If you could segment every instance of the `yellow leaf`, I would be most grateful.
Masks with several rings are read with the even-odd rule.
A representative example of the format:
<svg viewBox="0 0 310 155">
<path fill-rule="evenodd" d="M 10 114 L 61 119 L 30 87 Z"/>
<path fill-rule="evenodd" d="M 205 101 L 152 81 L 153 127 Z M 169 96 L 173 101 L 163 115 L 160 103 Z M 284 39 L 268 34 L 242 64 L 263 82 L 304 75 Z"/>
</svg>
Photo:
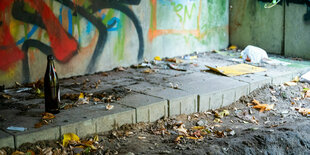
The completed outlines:
<svg viewBox="0 0 310 155">
<path fill-rule="evenodd" d="M 107 110 L 111 110 L 115 107 L 112 105 L 108 104 L 106 107 Z"/>
<path fill-rule="evenodd" d="M 192 129 L 195 130 L 201 130 L 206 128 L 203 126 L 193 126 Z"/>
<path fill-rule="evenodd" d="M 190 139 L 196 140 L 199 139 L 203 139 L 203 136 L 199 137 L 199 138 L 191 136 L 189 136 L 185 138 Z"/>
<path fill-rule="evenodd" d="M 237 46 L 233 45 L 232 45 L 227 49 L 232 50 L 236 50 L 237 48 Z"/>
<path fill-rule="evenodd" d="M 100 141 L 99 140 L 99 136 L 97 135 L 95 135 L 94 140 L 96 142 Z"/>
<path fill-rule="evenodd" d="M 300 80 L 298 76 L 297 76 L 291 81 L 294 82 L 299 82 L 299 80 Z"/>
<path fill-rule="evenodd" d="M 79 138 L 76 134 L 72 133 L 66 133 L 68 134 L 64 134 L 63 137 L 64 137 L 63 140 L 63 146 L 66 147 L 69 143 L 70 142 L 79 142 L 80 139 Z"/>
<path fill-rule="evenodd" d="M 79 98 L 79 99 L 83 99 L 84 98 L 84 94 L 82 93 L 80 93 Z"/>
<path fill-rule="evenodd" d="M 214 121 L 216 123 L 222 123 L 222 120 L 218 118 L 215 118 Z"/>
<path fill-rule="evenodd" d="M 161 58 L 159 56 L 157 56 L 153 58 L 155 59 L 153 60 L 161 61 Z"/>
<path fill-rule="evenodd" d="M 255 109 L 259 109 L 259 112 L 262 112 L 272 110 L 274 108 L 274 104 L 269 105 L 267 104 L 259 104 L 255 106 L 252 107 Z"/>
</svg>

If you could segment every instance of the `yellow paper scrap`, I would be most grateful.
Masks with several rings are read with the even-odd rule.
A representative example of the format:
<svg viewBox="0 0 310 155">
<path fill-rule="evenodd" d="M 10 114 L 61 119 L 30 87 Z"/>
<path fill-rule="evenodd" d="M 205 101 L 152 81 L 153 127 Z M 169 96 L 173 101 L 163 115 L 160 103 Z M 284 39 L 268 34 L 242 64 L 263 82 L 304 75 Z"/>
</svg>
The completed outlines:
<svg viewBox="0 0 310 155">
<path fill-rule="evenodd" d="M 266 69 L 259 67 L 254 66 L 246 64 L 240 64 L 236 65 L 226 66 L 221 67 L 217 67 L 205 66 L 207 67 L 211 70 L 227 76 L 237 76 L 247 74 L 258 72 L 266 71 Z"/>
</svg>

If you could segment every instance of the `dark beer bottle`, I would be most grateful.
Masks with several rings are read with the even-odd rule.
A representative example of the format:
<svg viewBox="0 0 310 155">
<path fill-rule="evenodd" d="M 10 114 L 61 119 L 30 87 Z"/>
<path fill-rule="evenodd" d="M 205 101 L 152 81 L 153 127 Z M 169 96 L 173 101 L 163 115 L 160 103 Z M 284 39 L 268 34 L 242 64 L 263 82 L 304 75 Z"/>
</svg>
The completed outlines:
<svg viewBox="0 0 310 155">
<path fill-rule="evenodd" d="M 44 84 L 45 102 L 45 112 L 47 112 L 55 114 L 59 113 L 60 95 L 59 85 L 58 78 L 55 68 L 54 63 L 54 58 L 52 55 L 48 55 L 47 60 L 47 66 L 45 75 L 44 80 Z"/>
</svg>

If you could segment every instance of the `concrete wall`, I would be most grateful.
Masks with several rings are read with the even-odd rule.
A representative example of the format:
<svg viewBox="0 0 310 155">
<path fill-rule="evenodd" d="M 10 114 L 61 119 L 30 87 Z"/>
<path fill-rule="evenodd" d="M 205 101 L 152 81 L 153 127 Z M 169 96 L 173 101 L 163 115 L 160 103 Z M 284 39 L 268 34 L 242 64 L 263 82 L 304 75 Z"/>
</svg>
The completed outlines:
<svg viewBox="0 0 310 155">
<path fill-rule="evenodd" d="M 291 0 L 280 0 L 283 2 L 269 9 L 264 8 L 265 2 L 267 0 L 233 0 L 229 2 L 231 7 L 230 12 L 230 43 L 243 48 L 248 45 L 253 45 L 258 46 L 264 49 L 269 53 L 279 54 L 283 54 L 286 56 L 297 57 L 301 57 L 306 59 L 310 59 L 310 49 L 310 21 L 304 19 L 304 16 L 307 12 L 306 0 L 302 1 L 302 0 L 295 1 Z"/>
<path fill-rule="evenodd" d="M 59 77 L 66 77 L 109 70 L 118 66 L 127 66 L 142 61 L 144 57 L 151 60 L 154 56 L 169 57 L 191 53 L 195 51 L 200 52 L 227 47 L 229 41 L 228 34 L 229 7 L 228 0 L 106 0 L 23 0 L 19 1 L 9 0 L 1 0 L 0 5 L 0 85 L 12 86 L 15 81 L 22 82 L 30 82 L 35 81 L 44 76 L 46 64 L 46 55 L 53 54 L 56 58 L 56 67 Z"/>
</svg>

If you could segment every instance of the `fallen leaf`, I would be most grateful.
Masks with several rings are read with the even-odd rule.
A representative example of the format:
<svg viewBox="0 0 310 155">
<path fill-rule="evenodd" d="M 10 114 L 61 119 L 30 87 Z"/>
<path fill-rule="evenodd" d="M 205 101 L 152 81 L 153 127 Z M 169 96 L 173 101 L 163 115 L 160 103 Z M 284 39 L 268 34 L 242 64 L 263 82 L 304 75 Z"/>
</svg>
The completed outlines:
<svg viewBox="0 0 310 155">
<path fill-rule="evenodd" d="M 119 67 L 115 70 L 118 71 L 124 71 L 126 70 L 122 67 Z"/>
<path fill-rule="evenodd" d="M 13 155 L 24 155 L 25 153 L 20 151 L 16 151 L 11 154 Z"/>
<path fill-rule="evenodd" d="M 68 134 L 64 134 L 63 137 L 63 146 L 66 147 L 67 147 L 68 144 L 72 142 L 78 143 L 80 140 L 80 139 L 76 134 L 72 133 L 66 133 Z"/>
<path fill-rule="evenodd" d="M 203 139 L 203 136 L 197 137 L 189 136 L 185 138 L 189 139 L 198 140 L 199 139 Z"/>
<path fill-rule="evenodd" d="M 40 96 L 38 97 L 43 98 L 44 96 L 44 92 L 43 92 L 38 88 L 36 88 L 36 92 L 37 96 Z"/>
<path fill-rule="evenodd" d="M 298 76 L 294 77 L 295 78 L 291 81 L 294 82 L 299 82 L 300 80 Z"/>
<path fill-rule="evenodd" d="M 16 86 L 22 87 L 20 86 L 22 86 L 19 82 L 15 82 Z"/>
<path fill-rule="evenodd" d="M 48 120 L 56 118 L 55 117 L 55 115 L 51 114 L 53 113 L 44 112 L 42 115 L 42 119 Z"/>
<path fill-rule="evenodd" d="M 11 99 L 11 96 L 6 94 L 2 94 L 2 97 L 6 99 Z"/>
<path fill-rule="evenodd" d="M 175 126 L 175 129 L 178 133 L 180 135 L 188 136 L 187 129 L 183 128 L 186 126 L 184 124 L 180 124 L 177 128 L 177 126 Z"/>
<path fill-rule="evenodd" d="M 291 105 L 295 105 L 295 102 L 291 102 Z"/>
<path fill-rule="evenodd" d="M 254 109 L 258 109 L 260 113 L 261 112 L 268 111 L 273 109 L 274 108 L 274 104 L 269 105 L 267 104 L 260 104 L 259 101 L 258 101 L 254 99 L 253 99 L 252 103 L 256 106 L 253 106 Z"/>
<path fill-rule="evenodd" d="M 288 82 L 283 83 L 288 86 L 296 86 L 298 84 L 295 82 L 290 81 Z"/>
<path fill-rule="evenodd" d="M 215 118 L 213 122 L 218 123 L 222 123 L 223 121 L 221 119 L 217 118 Z"/>
<path fill-rule="evenodd" d="M 145 137 L 140 137 L 139 135 L 138 139 L 142 140 L 147 138 Z"/>
<path fill-rule="evenodd" d="M 152 69 L 148 69 L 150 68 L 146 69 L 142 72 L 145 73 L 153 73 L 155 71 Z"/>
<path fill-rule="evenodd" d="M 254 99 L 253 99 L 252 103 L 255 105 L 259 105 L 260 104 L 259 101 L 258 101 Z"/>
<path fill-rule="evenodd" d="M 274 108 L 274 104 L 269 105 L 267 104 L 261 104 L 259 105 L 253 106 L 254 109 L 259 109 L 259 112 L 262 112 L 272 110 Z"/>
<path fill-rule="evenodd" d="M 27 150 L 26 155 L 35 155 L 35 152 L 31 150 Z"/>
<path fill-rule="evenodd" d="M 305 116 L 308 114 L 310 114 L 310 109 L 306 108 L 294 108 L 299 111 L 298 112 Z"/>
<path fill-rule="evenodd" d="M 223 138 L 225 136 L 223 131 L 215 131 L 214 133 L 216 134 L 218 138 Z"/>
<path fill-rule="evenodd" d="M 0 155 L 7 155 L 7 152 L 3 149 L 0 150 Z"/>
<path fill-rule="evenodd" d="M 159 56 L 157 56 L 153 58 L 155 59 L 153 60 L 161 61 L 161 58 Z"/>
<path fill-rule="evenodd" d="M 84 98 L 84 94 L 82 93 L 80 93 L 79 98 L 79 99 L 83 99 Z"/>
<path fill-rule="evenodd" d="M 237 48 L 237 46 L 233 45 L 231 45 L 231 47 L 230 45 L 228 49 L 231 50 L 236 50 Z"/>
<path fill-rule="evenodd" d="M 98 142 L 99 141 L 99 137 L 100 136 L 96 135 L 94 137 L 94 142 Z"/>
<path fill-rule="evenodd" d="M 107 110 L 111 110 L 115 107 L 112 105 L 108 104 L 106 107 Z"/>
<path fill-rule="evenodd" d="M 93 98 L 94 103 L 95 102 L 97 102 L 102 101 L 98 98 Z"/>
<path fill-rule="evenodd" d="M 183 137 L 184 136 L 178 136 L 175 140 L 176 143 L 179 143 Z"/>
<path fill-rule="evenodd" d="M 42 122 L 39 122 L 34 125 L 35 128 L 39 128 L 43 126 Z"/>
<path fill-rule="evenodd" d="M 206 128 L 203 126 L 193 126 L 192 129 L 195 130 L 201 130 Z"/>
</svg>

